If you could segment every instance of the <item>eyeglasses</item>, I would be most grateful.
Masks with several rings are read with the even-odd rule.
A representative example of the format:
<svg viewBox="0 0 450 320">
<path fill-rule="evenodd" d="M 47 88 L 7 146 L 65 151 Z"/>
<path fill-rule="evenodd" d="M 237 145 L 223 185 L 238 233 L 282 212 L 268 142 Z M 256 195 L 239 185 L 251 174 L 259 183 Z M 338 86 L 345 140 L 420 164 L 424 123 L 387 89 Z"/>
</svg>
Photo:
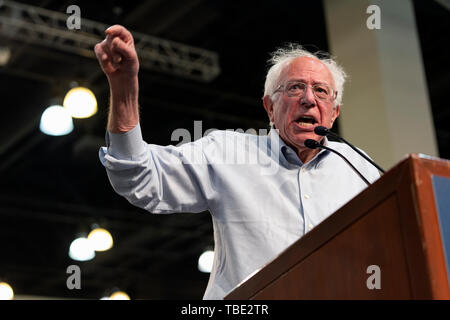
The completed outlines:
<svg viewBox="0 0 450 320">
<path fill-rule="evenodd" d="M 288 97 L 299 97 L 304 95 L 307 89 L 310 85 L 300 81 L 288 81 L 285 85 L 281 85 L 275 90 L 273 94 L 280 90 L 284 92 Z M 337 95 L 337 91 L 331 89 L 328 85 L 324 84 L 316 84 L 311 86 L 313 93 L 315 97 L 321 100 L 331 101 L 335 99 Z"/>
</svg>

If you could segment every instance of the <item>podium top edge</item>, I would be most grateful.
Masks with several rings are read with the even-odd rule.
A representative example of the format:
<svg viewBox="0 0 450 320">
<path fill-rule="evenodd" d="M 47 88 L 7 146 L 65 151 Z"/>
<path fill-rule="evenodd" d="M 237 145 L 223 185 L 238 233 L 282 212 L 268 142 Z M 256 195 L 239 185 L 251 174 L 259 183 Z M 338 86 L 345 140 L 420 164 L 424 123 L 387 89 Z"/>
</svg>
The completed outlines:
<svg viewBox="0 0 450 320">
<path fill-rule="evenodd" d="M 405 154 L 405 155 L 399 162 L 399 163 L 409 159 L 418 160 L 424 160 L 441 162 L 443 163 L 450 164 L 450 160 L 448 159 L 442 158 L 421 153 L 411 153 L 409 154 Z"/>
</svg>

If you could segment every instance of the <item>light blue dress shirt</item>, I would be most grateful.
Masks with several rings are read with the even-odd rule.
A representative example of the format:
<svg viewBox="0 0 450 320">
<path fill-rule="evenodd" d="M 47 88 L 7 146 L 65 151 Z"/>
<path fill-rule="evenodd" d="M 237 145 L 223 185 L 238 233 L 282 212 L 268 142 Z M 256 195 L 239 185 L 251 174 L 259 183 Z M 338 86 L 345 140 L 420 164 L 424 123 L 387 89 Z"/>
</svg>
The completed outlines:
<svg viewBox="0 0 450 320">
<path fill-rule="evenodd" d="M 215 245 L 215 257 L 204 299 L 221 299 L 241 282 L 272 260 L 285 249 L 366 188 L 366 184 L 340 157 L 323 149 L 310 162 L 303 164 L 293 150 L 282 141 L 276 130 L 271 130 L 268 135 L 260 136 L 229 131 L 217 130 L 198 140 L 178 146 L 162 146 L 144 143 L 139 124 L 133 130 L 122 134 L 107 133 L 107 147 L 100 148 L 100 160 L 105 167 L 113 189 L 134 205 L 153 213 L 196 212 L 209 211 L 212 216 Z M 379 172 L 345 144 L 329 141 L 325 138 L 323 144 L 340 152 L 371 182 L 379 178 Z"/>
</svg>

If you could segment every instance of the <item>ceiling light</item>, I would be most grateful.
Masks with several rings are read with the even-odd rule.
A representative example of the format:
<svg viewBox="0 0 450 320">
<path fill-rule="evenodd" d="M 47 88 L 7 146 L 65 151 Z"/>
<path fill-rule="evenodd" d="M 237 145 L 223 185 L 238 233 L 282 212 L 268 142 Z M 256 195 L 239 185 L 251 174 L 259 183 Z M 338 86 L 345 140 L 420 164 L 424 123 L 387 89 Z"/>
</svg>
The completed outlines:
<svg viewBox="0 0 450 320">
<path fill-rule="evenodd" d="M 9 47 L 2 47 L 4 46 L 0 47 L 0 66 L 5 66 L 9 61 L 11 57 L 11 51 Z"/>
<path fill-rule="evenodd" d="M 12 300 L 14 296 L 14 293 L 12 288 L 8 283 L 4 282 L 0 282 L 0 300 Z"/>
<path fill-rule="evenodd" d="M 87 261 L 93 259 L 95 256 L 95 251 L 92 246 L 91 242 L 86 238 L 82 237 L 76 239 L 71 243 L 69 251 L 69 255 L 71 259 L 78 261 Z"/>
<path fill-rule="evenodd" d="M 41 117 L 40 124 L 40 130 L 44 133 L 48 135 L 55 136 L 60 136 L 69 134 L 74 129 L 72 118 L 68 112 L 62 106 L 54 105 L 48 107 L 43 113 Z"/>
<path fill-rule="evenodd" d="M 202 272 L 206 273 L 210 273 L 211 272 L 214 258 L 214 251 L 208 250 L 204 252 L 203 252 L 199 258 L 198 263 L 198 269 Z"/>
<path fill-rule="evenodd" d="M 100 228 L 96 228 L 90 232 L 88 236 L 88 239 L 92 245 L 93 249 L 96 251 L 105 251 L 110 249 L 113 245 L 113 239 L 111 235 L 106 229 Z"/>
<path fill-rule="evenodd" d="M 111 300 L 131 300 L 127 293 L 126 293 L 122 291 L 116 291 L 108 298 Z"/>
<path fill-rule="evenodd" d="M 89 118 L 97 112 L 97 101 L 95 96 L 92 91 L 87 88 L 83 87 L 76 87 L 68 91 L 64 99 L 63 105 L 69 112 L 73 118 Z"/>
</svg>

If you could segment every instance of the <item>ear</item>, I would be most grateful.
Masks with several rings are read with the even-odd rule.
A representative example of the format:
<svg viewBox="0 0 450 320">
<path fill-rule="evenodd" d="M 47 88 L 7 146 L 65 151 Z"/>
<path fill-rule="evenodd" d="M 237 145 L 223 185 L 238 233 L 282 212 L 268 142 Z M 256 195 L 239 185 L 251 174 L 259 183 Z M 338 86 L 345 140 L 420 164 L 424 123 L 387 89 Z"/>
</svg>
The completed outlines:
<svg viewBox="0 0 450 320">
<path fill-rule="evenodd" d="M 269 95 L 265 95 L 267 96 L 264 96 L 263 101 L 264 107 L 268 115 L 270 121 L 273 122 L 274 122 L 273 108 L 274 104 L 270 96 Z"/>
<path fill-rule="evenodd" d="M 334 108 L 333 109 L 333 113 L 331 119 L 331 124 L 330 128 L 332 127 L 335 121 L 338 117 L 340 113 L 340 105 L 338 105 Z"/>
</svg>

